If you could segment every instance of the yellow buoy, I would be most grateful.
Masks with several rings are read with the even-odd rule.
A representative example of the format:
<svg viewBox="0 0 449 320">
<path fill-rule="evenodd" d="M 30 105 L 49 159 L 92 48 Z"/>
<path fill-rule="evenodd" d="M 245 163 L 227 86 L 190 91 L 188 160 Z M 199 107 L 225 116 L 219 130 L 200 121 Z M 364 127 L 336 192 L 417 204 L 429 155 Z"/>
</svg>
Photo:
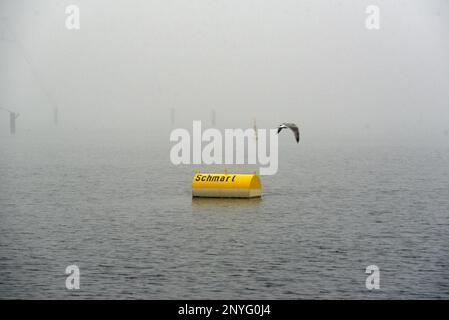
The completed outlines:
<svg viewBox="0 0 449 320">
<path fill-rule="evenodd" d="M 261 197 L 261 192 L 262 186 L 260 178 L 255 174 L 232 174 L 226 172 L 222 174 L 208 173 L 198 173 L 193 177 L 192 186 L 192 197 L 218 197 L 241 198 L 246 198 Z"/>
</svg>

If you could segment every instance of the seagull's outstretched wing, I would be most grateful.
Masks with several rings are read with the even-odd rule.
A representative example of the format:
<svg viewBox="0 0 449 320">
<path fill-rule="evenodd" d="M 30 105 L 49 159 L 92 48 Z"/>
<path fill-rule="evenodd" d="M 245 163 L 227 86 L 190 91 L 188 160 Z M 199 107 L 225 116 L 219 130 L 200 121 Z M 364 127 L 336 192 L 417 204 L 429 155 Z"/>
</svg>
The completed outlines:
<svg viewBox="0 0 449 320">
<path fill-rule="evenodd" d="M 297 143 L 299 143 L 300 137 L 299 129 L 298 128 L 296 124 L 292 123 L 284 123 L 278 126 L 278 134 L 282 129 L 287 128 L 291 129 L 295 136 L 295 139 Z"/>
<path fill-rule="evenodd" d="M 278 135 L 282 129 L 286 128 L 288 127 L 283 124 L 282 124 L 280 125 L 279 125 L 277 129 L 278 129 L 277 131 Z"/>
</svg>

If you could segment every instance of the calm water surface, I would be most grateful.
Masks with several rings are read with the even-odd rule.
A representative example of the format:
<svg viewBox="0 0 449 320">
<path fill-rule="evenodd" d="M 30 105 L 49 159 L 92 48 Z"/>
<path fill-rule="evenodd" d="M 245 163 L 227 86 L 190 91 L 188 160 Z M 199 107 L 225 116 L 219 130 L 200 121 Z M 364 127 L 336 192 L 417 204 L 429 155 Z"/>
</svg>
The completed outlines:
<svg viewBox="0 0 449 320">
<path fill-rule="evenodd" d="M 360 146 L 346 145 L 313 146 L 305 143 L 297 146 L 285 140 L 281 143 L 278 175 L 261 177 L 264 187 L 263 198 L 254 200 L 192 200 L 190 182 L 196 170 L 223 171 L 223 167 L 174 166 L 169 162 L 169 139 L 123 139 L 23 136 L 0 137 L 0 298 L 117 298 L 178 299 L 205 298 L 291 299 L 306 298 L 449 298 L 449 147 Z M 81 272 L 81 289 L 76 291 L 65 290 L 65 267 L 72 264 L 78 265 Z M 381 290 L 369 292 L 365 287 L 365 268 L 372 264 L 379 266 L 381 273 Z M 228 167 L 236 172 L 253 171 L 254 167 Z"/>
</svg>

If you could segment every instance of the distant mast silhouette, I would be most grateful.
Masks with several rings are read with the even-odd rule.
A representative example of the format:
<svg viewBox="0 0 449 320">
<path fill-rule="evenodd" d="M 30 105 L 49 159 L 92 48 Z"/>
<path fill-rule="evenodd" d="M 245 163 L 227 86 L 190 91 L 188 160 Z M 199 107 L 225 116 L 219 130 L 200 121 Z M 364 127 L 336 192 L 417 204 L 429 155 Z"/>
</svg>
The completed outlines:
<svg viewBox="0 0 449 320">
<path fill-rule="evenodd" d="M 256 118 L 253 118 L 253 126 L 255 138 L 256 141 L 258 141 L 258 134 L 257 129 Z"/>
<path fill-rule="evenodd" d="M 19 116 L 21 114 L 12 111 L 5 108 L 0 108 L 1 109 L 5 110 L 5 111 L 9 112 L 10 120 L 10 133 L 11 135 L 15 135 L 16 131 L 16 120 Z"/>
<path fill-rule="evenodd" d="M 16 131 L 16 120 L 19 116 L 19 114 L 14 112 L 10 112 L 10 131 L 11 135 L 15 135 Z"/>
</svg>

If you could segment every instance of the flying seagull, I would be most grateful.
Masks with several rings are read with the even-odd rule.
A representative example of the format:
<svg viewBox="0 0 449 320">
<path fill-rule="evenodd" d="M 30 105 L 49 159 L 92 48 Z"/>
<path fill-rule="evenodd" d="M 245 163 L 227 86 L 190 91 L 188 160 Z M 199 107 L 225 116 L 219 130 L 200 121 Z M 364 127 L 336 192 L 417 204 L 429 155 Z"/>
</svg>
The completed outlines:
<svg viewBox="0 0 449 320">
<path fill-rule="evenodd" d="M 278 135 L 279 133 L 282 129 L 288 128 L 291 129 L 295 136 L 296 142 L 299 143 L 300 135 L 299 130 L 296 124 L 292 123 L 283 123 L 277 127 L 277 131 Z"/>
</svg>

